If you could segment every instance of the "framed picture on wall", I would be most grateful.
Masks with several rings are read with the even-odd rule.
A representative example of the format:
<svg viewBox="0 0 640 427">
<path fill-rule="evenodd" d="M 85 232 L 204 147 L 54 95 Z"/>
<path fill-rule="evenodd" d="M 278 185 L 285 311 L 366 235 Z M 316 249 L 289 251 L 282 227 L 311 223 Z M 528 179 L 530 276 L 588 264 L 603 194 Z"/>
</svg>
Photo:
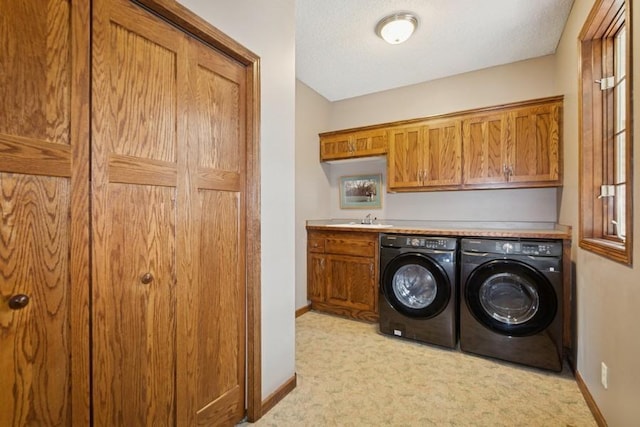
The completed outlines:
<svg viewBox="0 0 640 427">
<path fill-rule="evenodd" d="M 369 209 L 382 207 L 381 198 L 381 174 L 376 175 L 341 176 L 339 184 L 340 188 L 340 209 Z"/>
</svg>

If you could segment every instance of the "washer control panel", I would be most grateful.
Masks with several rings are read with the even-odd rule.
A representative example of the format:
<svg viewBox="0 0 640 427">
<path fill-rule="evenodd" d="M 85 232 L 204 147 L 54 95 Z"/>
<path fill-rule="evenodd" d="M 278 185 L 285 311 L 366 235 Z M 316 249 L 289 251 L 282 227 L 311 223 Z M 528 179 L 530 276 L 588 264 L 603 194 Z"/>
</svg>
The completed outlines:
<svg viewBox="0 0 640 427">
<path fill-rule="evenodd" d="M 440 237 L 412 236 L 400 235 L 381 235 L 381 247 L 408 248 L 442 250 L 455 250 L 457 247 L 457 242 L 456 238 Z"/>
<path fill-rule="evenodd" d="M 501 240 L 479 239 L 468 239 L 462 239 L 461 245 L 463 251 L 502 254 L 524 255 L 535 256 L 562 256 L 562 242 L 556 241 L 515 240 Z"/>
</svg>

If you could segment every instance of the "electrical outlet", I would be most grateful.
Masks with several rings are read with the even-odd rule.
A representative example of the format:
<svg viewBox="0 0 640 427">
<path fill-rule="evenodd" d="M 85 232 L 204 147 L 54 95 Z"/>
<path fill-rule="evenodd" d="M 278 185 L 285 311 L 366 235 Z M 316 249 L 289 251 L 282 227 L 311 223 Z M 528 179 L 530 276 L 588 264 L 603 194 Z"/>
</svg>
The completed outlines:
<svg viewBox="0 0 640 427">
<path fill-rule="evenodd" d="M 602 385 L 606 390 L 608 387 L 608 369 L 607 365 L 603 362 L 601 362 L 601 381 Z"/>
</svg>

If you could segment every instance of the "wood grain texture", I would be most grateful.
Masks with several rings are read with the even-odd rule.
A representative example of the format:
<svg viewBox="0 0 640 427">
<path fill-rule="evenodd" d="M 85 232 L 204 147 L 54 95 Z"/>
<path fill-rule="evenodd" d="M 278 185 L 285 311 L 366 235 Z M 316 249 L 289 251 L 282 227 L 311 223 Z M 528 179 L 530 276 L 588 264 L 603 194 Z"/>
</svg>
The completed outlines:
<svg viewBox="0 0 640 427">
<path fill-rule="evenodd" d="M 326 302 L 330 304 L 363 310 L 371 310 L 374 305 L 374 296 L 376 289 L 376 284 L 374 281 L 374 268 L 372 259 L 361 257 L 353 257 L 341 255 L 327 255 L 326 260 L 327 264 L 326 271 L 329 283 L 327 287 L 327 293 Z"/>
<path fill-rule="evenodd" d="M 524 188 L 562 186 L 562 151 L 561 147 L 562 97 L 550 97 L 534 100 L 422 118 L 324 133 L 320 133 L 321 161 L 325 160 L 354 157 L 352 150 L 347 156 L 339 150 L 352 148 L 357 136 L 382 132 L 388 132 L 387 174 L 389 191 L 396 192 L 455 190 L 490 188 Z M 362 152 L 360 157 L 385 154 L 381 152 L 369 154 Z"/>
<path fill-rule="evenodd" d="M 157 93 L 165 86 L 140 83 L 131 95 L 124 86 L 109 102 L 99 101 L 93 110 L 101 115 L 94 119 L 94 134 L 99 134 L 104 146 L 94 148 L 95 188 L 96 211 L 107 217 L 111 208 L 105 196 L 105 185 L 110 188 L 127 182 L 154 186 L 176 186 L 176 296 L 175 424 L 180 425 L 216 425 L 239 422 L 245 410 L 245 361 L 247 338 L 244 334 L 231 341 L 233 330 L 247 331 L 246 327 L 233 321 L 248 318 L 255 327 L 248 328 L 252 351 L 246 359 L 252 370 L 248 382 L 249 410 L 255 418 L 260 417 L 259 275 L 259 163 L 258 159 L 259 111 L 259 59 L 233 42 L 225 46 L 223 55 L 210 48 L 231 39 L 222 37 L 202 20 L 172 1 L 143 1 L 145 5 L 210 45 L 197 41 L 125 0 L 109 1 L 97 0 L 94 5 L 94 28 L 108 29 L 104 34 L 94 33 L 94 68 L 100 69 L 94 89 L 106 96 L 114 94 L 110 87 L 121 83 L 107 81 L 107 75 L 167 78 L 170 83 L 167 94 Z M 124 56 L 130 70 L 111 71 L 101 62 Z M 224 308 L 240 307 L 241 313 L 208 311 L 216 298 L 229 302 Z M 156 97 L 171 99 L 175 87 L 175 110 L 156 106 L 150 101 Z M 134 129 L 155 118 L 160 122 L 137 134 Z M 209 248 L 219 248 L 220 263 L 213 263 Z M 132 114 L 137 123 L 122 123 L 124 117 Z M 214 227 L 212 236 L 202 234 L 204 226 Z M 226 207 L 227 198 L 233 199 L 235 211 Z M 97 228 L 95 234 L 108 235 L 110 230 Z M 236 280 L 232 283 L 217 283 L 216 278 Z M 236 238 L 226 243 L 228 231 Z M 140 57 L 148 58 L 150 62 L 138 63 Z M 174 112 L 179 119 L 170 124 Z M 223 346 L 210 345 L 222 340 Z M 170 182 L 175 169 L 175 183 Z M 95 275 L 104 274 L 95 268 Z M 172 137 L 175 145 L 167 144 Z"/>
<path fill-rule="evenodd" d="M 0 380 L 0 389 L 7 391 L 0 400 L 0 426 L 34 426 L 85 425 L 89 423 L 88 266 L 88 117 L 89 58 L 88 53 L 89 1 L 30 0 L 0 3 L 0 90 L 0 211 L 2 215 L 0 226 L 0 300 L 0 363 L 4 374 Z M 28 305 L 20 310 L 10 310 L 7 304 L 9 297 L 21 292 L 31 297 Z"/>
<path fill-rule="evenodd" d="M 509 115 L 510 136 L 508 148 L 509 152 L 509 164 L 512 169 L 512 173 L 509 177 L 510 182 L 531 182 L 540 181 L 551 182 L 558 181 L 560 177 L 559 148 L 559 122 L 560 106 L 556 104 L 547 105 L 513 111 Z"/>
<path fill-rule="evenodd" d="M 377 292 L 378 270 L 377 266 L 379 258 L 378 249 L 378 234 L 369 233 L 322 231 L 308 231 L 308 245 L 307 294 L 312 303 L 313 308 L 352 318 L 370 321 L 377 319 Z"/>
<path fill-rule="evenodd" d="M 185 56 L 185 36 L 173 27 L 126 1 L 94 1 L 92 38 L 93 56 L 92 154 L 93 218 L 93 394 L 94 424 L 99 425 L 175 425 L 177 421 L 176 359 L 177 307 L 177 213 L 180 209 L 178 181 L 179 162 L 178 137 L 184 124 L 177 120 L 179 82 L 185 78 L 185 69 L 177 60 Z M 149 272 L 152 281 L 145 284 L 141 277 Z"/>
<path fill-rule="evenodd" d="M 326 261 L 324 255 L 313 253 L 310 251 L 307 257 L 307 274 L 308 278 L 307 285 L 307 298 L 311 301 L 315 301 L 322 302 L 326 300 L 326 280 L 327 274 L 325 271 Z"/>
<path fill-rule="evenodd" d="M 445 121 L 436 121 L 428 122 L 424 131 L 423 162 L 424 175 L 423 176 L 422 186 L 436 186 L 436 187 L 461 185 L 462 181 L 462 141 L 461 128 L 462 124 L 461 120 L 449 120 Z"/>
<path fill-rule="evenodd" d="M 39 1 L 4 2 L 0 7 L 0 39 L 0 56 L 2 60 L 2 72 L 0 72 L 0 86 L 3 90 L 3 95 L 0 99 L 0 134 L 14 135 L 57 144 L 70 145 L 71 88 L 72 84 L 70 65 L 72 60 L 71 51 L 71 19 L 70 2 L 57 0 Z"/>
<path fill-rule="evenodd" d="M 191 320 L 195 326 L 196 359 L 191 362 L 199 368 L 196 373 L 197 425 L 210 425 L 214 423 L 236 422 L 243 417 L 244 409 L 245 363 L 245 258 L 241 244 L 244 232 L 240 228 L 240 203 L 239 194 L 221 191 L 203 190 L 199 193 L 200 207 L 199 248 L 200 264 L 197 288 L 189 291 L 197 293 L 197 305 L 193 311 Z"/>
<path fill-rule="evenodd" d="M 106 220 L 109 233 L 99 247 L 105 250 L 95 255 L 94 262 L 107 274 L 94 277 L 94 303 L 93 334 L 94 338 L 93 391 L 94 420 L 97 425 L 174 425 L 176 420 L 175 401 L 175 350 L 176 316 L 175 303 L 176 283 L 175 188 L 118 184 L 110 184 L 108 195 L 110 206 Z M 143 276 L 148 273 L 152 275 L 151 283 L 144 283 Z"/>
<path fill-rule="evenodd" d="M 506 158 L 507 124 L 507 115 L 503 113 L 489 115 L 481 115 L 463 120 L 463 130 L 464 184 L 480 184 L 506 181 L 503 167 L 507 162 Z"/>
<path fill-rule="evenodd" d="M 112 21 L 109 29 L 111 62 L 110 60 L 108 73 L 112 76 L 111 89 L 115 92 L 110 98 L 115 124 L 111 150 L 116 154 L 172 162 L 176 162 L 176 138 L 175 131 L 177 95 L 177 84 L 175 76 L 177 65 L 176 46 L 159 44 L 157 37 L 147 38 L 140 30 L 141 25 L 135 25 L 135 31 Z M 149 30 L 155 29 L 159 32 L 168 32 L 156 23 Z M 181 40 L 181 34 L 176 32 L 177 41 Z M 145 22 L 154 22 L 146 18 Z"/>
<path fill-rule="evenodd" d="M 209 168 L 219 170 L 238 172 L 243 165 L 240 161 L 245 144 L 244 135 L 241 125 L 245 119 L 243 111 L 244 69 L 240 64 L 220 55 L 212 55 L 204 45 L 193 44 L 197 52 L 194 57 L 197 61 L 197 68 L 195 84 L 195 97 L 199 140 L 198 165 L 203 168 Z"/>
<path fill-rule="evenodd" d="M 90 60 L 90 25 L 91 3 L 85 0 L 71 2 L 71 14 L 70 18 L 71 32 L 71 70 L 72 88 L 70 92 L 72 109 L 70 118 L 71 156 L 71 239 L 70 262 L 71 284 L 71 367 L 72 371 L 71 386 L 72 425 L 90 425 L 90 419 L 90 285 L 90 205 L 90 87 L 91 83 Z"/>
<path fill-rule="evenodd" d="M 422 180 L 423 163 L 422 159 L 423 127 L 408 127 L 404 128 L 393 129 L 390 134 L 388 166 L 388 189 L 393 190 L 400 188 L 412 188 L 421 186 Z"/>
<path fill-rule="evenodd" d="M 376 129 L 359 132 L 340 134 L 335 134 L 320 137 L 320 161 L 335 160 L 360 157 L 377 156 L 387 154 L 388 146 L 389 131 L 386 129 Z"/>
<path fill-rule="evenodd" d="M 0 399 L 0 425 L 7 426 L 40 425 L 71 425 L 70 387 L 71 383 L 70 347 L 72 330 L 70 320 L 71 288 L 69 267 L 70 227 L 70 186 L 69 179 L 7 174 L 1 173 L 0 178 L 0 204 L 2 219 L 0 226 L 0 298 L 0 361 L 3 374 L 0 378 L 0 388 L 6 391 L 12 390 Z M 24 309 L 13 310 L 8 307 L 9 297 L 24 293 L 31 299 Z"/>
</svg>

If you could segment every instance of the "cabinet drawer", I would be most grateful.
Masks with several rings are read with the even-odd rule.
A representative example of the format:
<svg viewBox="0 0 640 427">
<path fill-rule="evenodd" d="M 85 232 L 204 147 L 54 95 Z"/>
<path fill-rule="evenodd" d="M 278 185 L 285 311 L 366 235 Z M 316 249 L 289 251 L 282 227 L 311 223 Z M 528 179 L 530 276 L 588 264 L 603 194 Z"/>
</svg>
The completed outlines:
<svg viewBox="0 0 640 427">
<path fill-rule="evenodd" d="M 371 240 L 367 240 L 343 238 L 327 238 L 325 242 L 325 252 L 328 253 L 349 255 L 367 257 L 375 257 L 375 241 Z"/>
<path fill-rule="evenodd" d="M 325 240 L 322 238 L 309 238 L 308 241 L 308 249 L 310 252 L 323 253 L 325 250 Z"/>
</svg>

